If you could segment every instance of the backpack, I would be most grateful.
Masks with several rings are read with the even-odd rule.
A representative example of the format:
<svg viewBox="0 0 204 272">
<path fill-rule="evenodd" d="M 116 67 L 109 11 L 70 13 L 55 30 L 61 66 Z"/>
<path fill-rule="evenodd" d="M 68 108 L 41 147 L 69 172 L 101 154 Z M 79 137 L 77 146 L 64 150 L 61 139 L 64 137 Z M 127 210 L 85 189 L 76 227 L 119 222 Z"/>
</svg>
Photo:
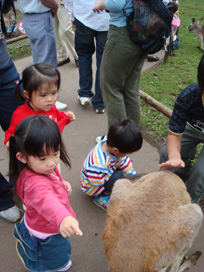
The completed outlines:
<svg viewBox="0 0 204 272">
<path fill-rule="evenodd" d="M 166 42 L 166 39 L 170 36 L 171 30 L 171 24 L 173 17 L 171 13 L 165 5 L 161 0 L 133 0 L 133 11 L 127 18 L 127 28 L 130 38 L 135 44 L 140 45 L 143 50 L 150 54 L 154 54 L 162 49 Z"/>
<path fill-rule="evenodd" d="M 16 19 L 14 22 L 11 32 L 8 34 L 6 30 L 5 24 L 3 18 L 3 14 L 7 14 L 12 8 L 15 16 L 15 20 L 16 18 L 16 12 L 14 4 L 14 0 L 0 0 L 0 11 L 1 23 L 1 27 L 2 31 L 5 36 L 10 36 L 12 33 L 15 27 Z"/>
</svg>

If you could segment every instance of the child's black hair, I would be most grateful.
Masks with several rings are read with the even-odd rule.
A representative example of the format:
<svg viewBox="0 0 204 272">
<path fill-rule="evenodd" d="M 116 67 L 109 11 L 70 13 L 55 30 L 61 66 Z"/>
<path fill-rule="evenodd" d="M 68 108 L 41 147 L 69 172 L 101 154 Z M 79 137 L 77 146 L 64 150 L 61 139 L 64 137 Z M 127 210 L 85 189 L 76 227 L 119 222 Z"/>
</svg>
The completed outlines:
<svg viewBox="0 0 204 272">
<path fill-rule="evenodd" d="M 16 96 L 19 101 L 24 101 L 28 99 L 23 95 L 21 91 L 20 84 L 24 85 L 23 86 L 23 89 L 27 91 L 28 93 L 29 98 L 31 98 L 33 92 L 34 92 L 40 88 L 43 84 L 48 84 L 53 85 L 51 84 L 56 84 L 57 88 L 57 90 L 59 90 L 61 82 L 60 72 L 51 65 L 46 63 L 40 63 L 32 65 L 31 65 L 26 68 L 22 73 L 22 78 L 18 85 L 17 83 Z"/>
<path fill-rule="evenodd" d="M 15 182 L 23 168 L 27 167 L 26 165 L 19 161 L 16 157 L 17 152 L 21 152 L 26 158 L 31 155 L 31 156 L 38 157 L 42 156 L 46 149 L 47 155 L 51 151 L 56 151 L 60 150 L 60 159 L 69 167 L 71 167 L 71 163 L 65 147 L 63 143 L 58 125 L 48 117 L 44 115 L 32 115 L 22 120 L 17 127 L 15 133 L 10 139 L 9 151 L 10 155 L 10 171 L 9 175 Z"/>
<path fill-rule="evenodd" d="M 199 63 L 198 68 L 197 79 L 199 87 L 201 93 L 203 94 L 204 90 L 204 53 Z"/>
<path fill-rule="evenodd" d="M 139 150 L 142 146 L 143 139 L 141 134 L 136 124 L 133 120 L 127 119 L 119 119 L 110 127 L 108 132 L 107 139 L 107 143 L 110 147 L 114 147 L 118 148 L 119 152 L 122 153 L 132 153 Z"/>
<path fill-rule="evenodd" d="M 178 6 L 175 2 L 171 1 L 167 4 L 167 7 L 170 11 L 173 15 L 178 9 Z"/>
</svg>

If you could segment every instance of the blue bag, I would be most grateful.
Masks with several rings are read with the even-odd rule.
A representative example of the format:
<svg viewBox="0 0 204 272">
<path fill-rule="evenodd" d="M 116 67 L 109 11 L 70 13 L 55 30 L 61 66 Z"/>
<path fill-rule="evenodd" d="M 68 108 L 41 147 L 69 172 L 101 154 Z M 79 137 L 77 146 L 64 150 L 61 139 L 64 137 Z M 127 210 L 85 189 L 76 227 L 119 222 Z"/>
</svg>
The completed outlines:
<svg viewBox="0 0 204 272">
<path fill-rule="evenodd" d="M 150 54 L 153 54 L 161 50 L 166 42 L 166 39 L 170 36 L 171 30 L 171 24 L 173 17 L 171 13 L 161 0 L 133 0 L 133 11 L 127 18 L 127 29 L 131 40 L 136 44 L 141 46 L 143 50 Z"/>
</svg>

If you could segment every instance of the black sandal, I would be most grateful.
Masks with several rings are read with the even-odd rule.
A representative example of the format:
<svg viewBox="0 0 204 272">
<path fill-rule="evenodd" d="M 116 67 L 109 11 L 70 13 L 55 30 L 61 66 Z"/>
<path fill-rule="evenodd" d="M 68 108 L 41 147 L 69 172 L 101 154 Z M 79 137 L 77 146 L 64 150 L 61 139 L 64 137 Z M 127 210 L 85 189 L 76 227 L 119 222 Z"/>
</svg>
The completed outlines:
<svg viewBox="0 0 204 272">
<path fill-rule="evenodd" d="M 148 62 L 152 62 L 160 60 L 159 59 L 159 57 L 155 56 L 148 56 Z"/>
</svg>

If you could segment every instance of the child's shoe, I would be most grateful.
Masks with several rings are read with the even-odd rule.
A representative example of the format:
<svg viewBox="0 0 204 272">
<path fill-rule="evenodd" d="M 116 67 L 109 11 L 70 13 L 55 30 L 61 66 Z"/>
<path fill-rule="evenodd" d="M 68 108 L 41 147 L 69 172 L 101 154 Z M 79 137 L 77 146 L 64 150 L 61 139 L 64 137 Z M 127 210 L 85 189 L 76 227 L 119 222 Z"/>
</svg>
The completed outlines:
<svg viewBox="0 0 204 272">
<path fill-rule="evenodd" d="M 106 212 L 109 202 L 110 196 L 97 195 L 96 197 L 95 195 L 94 202 L 98 207 L 99 207 L 105 210 Z"/>
</svg>

